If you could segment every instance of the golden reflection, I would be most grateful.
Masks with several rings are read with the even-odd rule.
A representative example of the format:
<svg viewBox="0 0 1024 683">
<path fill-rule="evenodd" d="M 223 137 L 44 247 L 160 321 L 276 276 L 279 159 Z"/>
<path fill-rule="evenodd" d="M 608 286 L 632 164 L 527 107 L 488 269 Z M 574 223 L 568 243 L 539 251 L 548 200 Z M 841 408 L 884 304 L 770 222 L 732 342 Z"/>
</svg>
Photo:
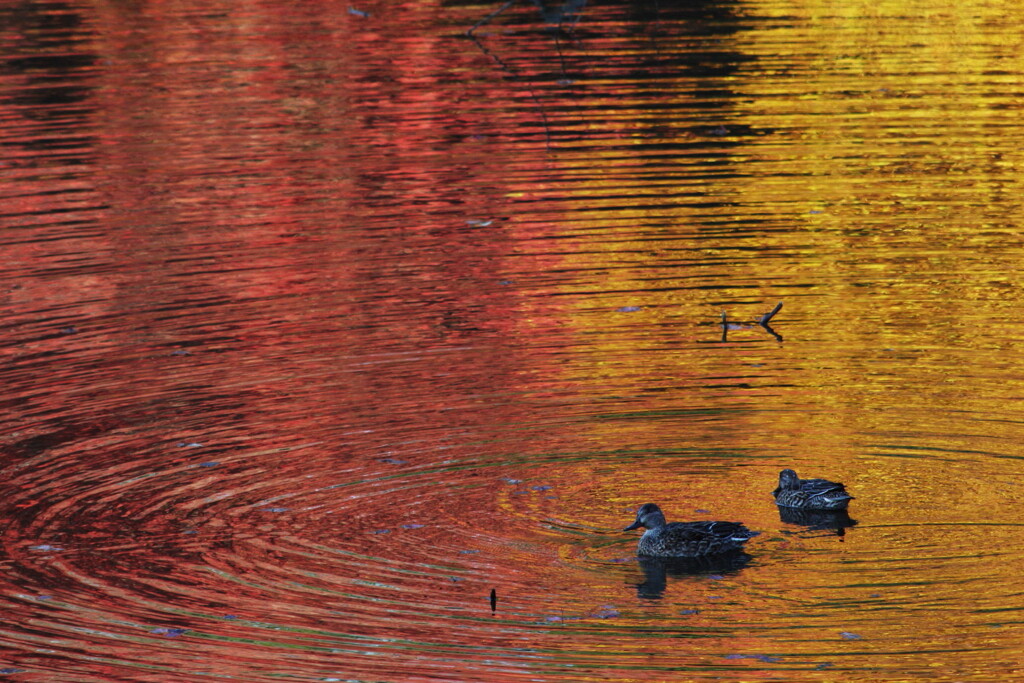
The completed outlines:
<svg viewBox="0 0 1024 683">
<path fill-rule="evenodd" d="M 1003 3 L 971 2 L 956 4 L 885 2 L 759 4 L 750 11 L 764 23 L 720 39 L 714 47 L 754 57 L 730 74 L 700 84 L 729 91 L 718 137 L 703 138 L 664 119 L 660 136 L 621 123 L 668 115 L 642 101 L 608 123 L 634 145 L 594 150 L 589 176 L 579 180 L 579 160 L 571 153 L 554 157 L 572 183 L 559 204 L 568 218 L 552 224 L 567 273 L 552 304 L 523 301 L 519 336 L 551 332 L 531 314 L 545 306 L 544 319 L 575 352 L 568 361 L 545 364 L 548 388 L 578 396 L 589 408 L 578 438 L 581 447 L 617 445 L 637 454 L 613 469 L 582 461 L 563 470 L 562 483 L 600 480 L 567 504 L 619 511 L 652 499 L 676 501 L 680 520 L 728 516 L 769 532 L 750 547 L 756 562 L 728 580 L 763 594 L 747 606 L 775 624 L 798 620 L 814 633 L 790 648 L 807 653 L 835 650 L 884 651 L 897 630 L 870 614 L 885 601 L 912 603 L 931 591 L 929 606 L 906 619 L 923 635 L 902 661 L 910 671 L 968 672 L 990 636 L 1011 662 L 1020 660 L 1019 649 L 968 606 L 976 582 L 1005 597 L 1013 588 L 992 585 L 974 557 L 979 547 L 991 547 L 993 568 L 1017 560 L 1021 543 L 1011 511 L 1020 489 L 1011 479 L 1022 420 L 1015 406 L 1022 374 L 1014 353 L 1023 286 L 1019 265 L 1021 144 L 1015 95 L 1024 63 L 1015 29 L 1022 17 Z M 781 519 L 768 494 L 780 466 L 805 467 L 846 483 L 857 498 L 843 519 Z M 753 320 L 779 300 L 786 303 L 775 322 L 783 342 L 742 328 L 721 339 L 720 314 Z M 694 580 L 653 581 L 673 605 L 691 598 Z M 968 655 L 940 653 L 962 646 L 946 618 L 951 610 L 969 625 Z M 681 101 L 694 96 L 694 85 L 681 78 L 663 89 Z M 923 582 L 919 593 L 906 585 L 912 576 Z M 610 527 L 616 517 L 593 510 Z M 680 150 L 669 163 L 663 148 Z"/>
</svg>

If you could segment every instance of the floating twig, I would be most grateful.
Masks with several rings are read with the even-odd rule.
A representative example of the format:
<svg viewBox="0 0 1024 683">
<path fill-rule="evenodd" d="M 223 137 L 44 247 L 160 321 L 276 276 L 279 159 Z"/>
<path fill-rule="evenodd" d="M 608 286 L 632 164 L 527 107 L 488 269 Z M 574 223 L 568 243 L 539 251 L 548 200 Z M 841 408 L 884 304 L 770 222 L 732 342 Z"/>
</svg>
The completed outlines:
<svg viewBox="0 0 1024 683">
<path fill-rule="evenodd" d="M 779 302 L 773 309 L 753 322 L 774 337 L 776 340 L 781 342 L 784 339 L 768 325 L 769 321 L 783 308 L 783 303 Z M 733 330 L 745 330 L 752 329 L 749 323 L 744 324 L 730 323 L 728 319 L 727 313 L 724 309 L 721 314 L 722 342 L 728 341 L 728 331 Z"/>
<path fill-rule="evenodd" d="M 497 9 L 475 23 L 471 28 L 467 30 L 466 35 L 473 38 L 474 31 L 485 23 L 489 23 L 494 18 L 502 13 L 514 4 L 515 0 L 508 0 Z"/>
<path fill-rule="evenodd" d="M 767 332 L 771 335 L 779 342 L 783 342 L 783 337 L 779 334 L 770 326 L 766 324 L 762 324 L 761 327 Z"/>
<path fill-rule="evenodd" d="M 762 326 L 767 326 L 768 322 L 780 311 L 783 306 L 783 302 L 779 302 L 771 311 L 763 315 L 757 323 Z"/>
<path fill-rule="evenodd" d="M 497 597 L 496 590 L 492 588 L 490 592 L 490 603 L 492 614 L 496 611 Z"/>
</svg>

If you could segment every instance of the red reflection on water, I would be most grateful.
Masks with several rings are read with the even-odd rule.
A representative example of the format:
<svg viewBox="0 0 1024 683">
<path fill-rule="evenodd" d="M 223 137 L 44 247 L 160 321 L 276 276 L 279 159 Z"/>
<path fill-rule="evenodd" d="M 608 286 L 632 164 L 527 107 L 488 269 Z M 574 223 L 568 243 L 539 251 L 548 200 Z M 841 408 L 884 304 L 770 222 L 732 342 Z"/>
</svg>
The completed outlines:
<svg viewBox="0 0 1024 683">
<path fill-rule="evenodd" d="M 493 557 L 506 526 L 490 524 L 462 548 L 451 547 L 446 529 L 464 527 L 457 490 L 482 503 L 501 472 L 448 472 L 448 461 L 471 463 L 480 439 L 529 423 L 537 408 L 504 398 L 522 374 L 547 373 L 518 349 L 523 290 L 516 277 L 558 262 L 558 256 L 510 254 L 508 240 L 529 240 L 530 231 L 511 231 L 495 186 L 493 148 L 466 135 L 456 154 L 438 146 L 471 122 L 451 122 L 445 98 L 428 88 L 460 62 L 468 68 L 480 55 L 437 50 L 438 38 L 405 40 L 421 4 L 389 9 L 375 37 L 332 8 L 305 3 L 302 7 L 237 8 L 180 22 L 178 6 L 123 13 L 115 6 L 100 7 L 83 36 L 102 67 L 86 73 L 90 143 L 77 160 L 73 179 L 57 182 L 42 172 L 23 181 L 20 212 L 53 216 L 51 196 L 86 190 L 93 202 L 86 211 L 64 204 L 56 240 L 44 241 L 45 225 L 26 220 L 24 243 L 9 252 L 12 364 L 13 438 L 6 466 L 38 459 L 7 506 L 21 510 L 5 534 L 16 571 L 5 595 L 28 591 L 63 609 L 40 627 L 48 637 L 64 637 L 78 675 L 160 681 L 168 671 L 253 677 L 255 671 L 403 672 L 412 678 L 430 670 L 465 679 L 490 647 L 516 660 L 506 636 L 489 634 L 465 614 L 487 616 L 486 590 L 497 584 L 511 609 L 517 592 L 500 562 L 482 576 L 471 552 Z M 452 496 L 414 491 L 423 502 L 400 511 L 402 485 L 359 490 L 362 481 L 390 476 L 378 459 L 394 454 L 416 467 L 440 467 L 427 489 L 453 487 Z M 9 641 L 26 668 L 63 666 L 50 657 L 35 655 L 18 636 Z M 16 608 L 26 622 L 38 618 L 41 603 L 28 601 Z M 122 664 L 91 663 L 70 651 L 110 656 Z M 305 653 L 284 667 L 278 647 Z M 374 543 L 376 525 L 389 527 L 389 544 Z M 397 50 L 381 61 L 382 37 Z M 45 391 L 32 381 L 47 373 Z"/>
</svg>

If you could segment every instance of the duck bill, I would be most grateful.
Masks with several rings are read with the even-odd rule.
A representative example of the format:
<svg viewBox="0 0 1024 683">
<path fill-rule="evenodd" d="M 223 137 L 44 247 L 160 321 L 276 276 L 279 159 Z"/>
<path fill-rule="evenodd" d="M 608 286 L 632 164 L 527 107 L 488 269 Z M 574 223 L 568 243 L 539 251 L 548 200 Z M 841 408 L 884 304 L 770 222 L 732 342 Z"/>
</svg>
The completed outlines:
<svg viewBox="0 0 1024 683">
<path fill-rule="evenodd" d="M 628 531 L 636 529 L 642 526 L 640 520 L 636 521 L 632 524 L 624 528 L 623 531 Z"/>
</svg>

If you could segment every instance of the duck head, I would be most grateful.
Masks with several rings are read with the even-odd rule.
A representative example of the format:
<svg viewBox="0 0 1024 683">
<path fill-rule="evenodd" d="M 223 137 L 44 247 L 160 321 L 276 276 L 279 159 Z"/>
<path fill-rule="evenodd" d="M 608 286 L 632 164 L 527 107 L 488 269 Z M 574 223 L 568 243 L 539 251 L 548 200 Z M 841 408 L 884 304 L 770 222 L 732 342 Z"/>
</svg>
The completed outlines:
<svg viewBox="0 0 1024 683">
<path fill-rule="evenodd" d="M 643 527 L 648 529 L 655 528 L 665 525 L 666 521 L 662 512 L 656 504 L 648 503 L 643 505 L 638 509 L 634 523 L 626 527 L 623 531 L 627 531 Z"/>
<path fill-rule="evenodd" d="M 779 486 L 777 490 L 783 490 L 800 489 L 800 481 L 795 471 L 788 468 L 782 470 L 779 475 Z"/>
</svg>

